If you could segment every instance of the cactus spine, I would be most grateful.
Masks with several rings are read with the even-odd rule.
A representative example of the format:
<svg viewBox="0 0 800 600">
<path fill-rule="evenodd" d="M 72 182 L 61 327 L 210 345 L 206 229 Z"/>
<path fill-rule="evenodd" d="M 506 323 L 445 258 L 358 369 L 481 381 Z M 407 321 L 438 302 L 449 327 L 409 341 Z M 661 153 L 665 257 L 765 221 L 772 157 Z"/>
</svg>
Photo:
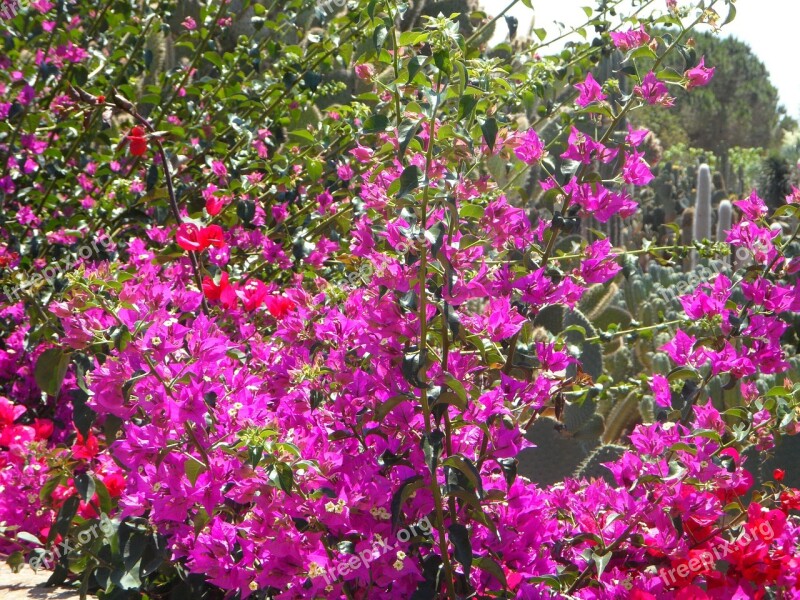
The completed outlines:
<svg viewBox="0 0 800 600">
<path fill-rule="evenodd" d="M 697 177 L 696 201 L 695 205 L 693 229 L 693 240 L 699 241 L 711 238 L 711 223 L 712 217 L 711 210 L 711 173 L 708 164 L 701 164 L 698 170 Z M 697 266 L 699 259 L 697 252 L 693 250 L 692 257 L 692 269 Z"/>
</svg>

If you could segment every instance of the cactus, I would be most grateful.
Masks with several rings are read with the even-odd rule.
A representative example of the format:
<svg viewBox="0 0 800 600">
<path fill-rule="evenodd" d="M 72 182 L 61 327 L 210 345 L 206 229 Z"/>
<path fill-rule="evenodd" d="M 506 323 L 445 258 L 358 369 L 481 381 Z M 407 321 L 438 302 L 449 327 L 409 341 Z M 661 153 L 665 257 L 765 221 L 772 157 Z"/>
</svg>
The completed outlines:
<svg viewBox="0 0 800 600">
<path fill-rule="evenodd" d="M 749 446 L 743 453 L 747 458 L 744 466 L 754 476 L 755 486 L 751 489 L 758 489 L 766 482 L 773 480 L 773 470 L 782 468 L 785 472 L 785 478 L 782 483 L 788 487 L 794 488 L 800 486 L 800 472 L 797 468 L 798 460 L 800 460 L 800 435 L 792 435 L 790 436 L 782 436 L 776 443 L 773 455 L 764 458 L 755 446 Z"/>
<path fill-rule="evenodd" d="M 554 335 L 558 335 L 563 329 L 563 322 L 565 310 L 564 306 L 555 304 L 543 307 L 535 316 L 533 322 L 534 327 L 543 327 Z"/>
<path fill-rule="evenodd" d="M 630 373 L 633 362 L 633 354 L 628 346 L 622 345 L 618 350 L 610 354 L 604 356 L 607 374 L 616 382 L 624 381 Z"/>
<path fill-rule="evenodd" d="M 636 392 L 631 392 L 623 399 L 615 404 L 609 413 L 605 421 L 605 428 L 602 439 L 603 443 L 610 443 L 619 440 L 627 429 L 636 421 L 641 418 L 639 410 L 639 403 Z"/>
<path fill-rule="evenodd" d="M 561 481 L 568 476 L 598 476 L 600 472 L 584 470 L 589 465 L 591 457 L 601 448 L 598 427 L 602 428 L 602 417 L 596 415 L 587 423 L 587 427 L 573 434 L 565 430 L 564 426 L 551 417 L 539 417 L 525 434 L 526 438 L 537 446 L 521 450 L 518 455 L 518 474 L 540 485 L 550 485 Z M 601 462 L 607 462 L 614 459 L 611 457 Z"/>
<path fill-rule="evenodd" d="M 726 240 L 727 234 L 731 227 L 732 223 L 732 206 L 730 201 L 726 200 L 721 200 L 718 210 L 718 217 L 716 237 L 716 242 L 723 242 Z"/>
<path fill-rule="evenodd" d="M 695 210 L 692 206 L 683 211 L 681 219 L 681 245 L 686 246 L 690 246 L 693 240 L 694 216 Z M 691 264 L 691 260 L 684 260 L 684 270 L 688 270 Z"/>
<path fill-rule="evenodd" d="M 598 479 L 604 479 L 609 485 L 616 486 L 617 484 L 611 472 L 604 464 L 614 462 L 620 459 L 627 449 L 623 446 L 610 444 L 603 444 L 596 448 L 579 467 L 575 473 L 575 478 Z"/>
<path fill-rule="evenodd" d="M 575 326 L 583 327 L 585 335 L 573 330 L 566 333 L 565 338 L 568 345 L 573 346 L 581 346 L 580 359 L 583 370 L 595 380 L 603 374 L 603 359 L 601 346 L 597 344 L 588 344 L 584 342 L 585 338 L 597 336 L 596 330 L 583 313 L 576 309 L 564 312 L 563 329 Z M 567 376 L 574 376 L 576 372 L 575 365 L 570 365 L 567 370 Z"/>
<path fill-rule="evenodd" d="M 726 200 L 722 200 L 719 205 L 718 212 L 716 239 L 717 242 L 725 242 L 727 237 L 727 233 L 730 229 L 732 225 L 732 205 L 730 201 Z M 727 264 L 730 264 L 730 257 L 725 256 L 722 260 Z"/>
<path fill-rule="evenodd" d="M 711 173 L 708 164 L 703 164 L 698 168 L 697 181 L 697 188 L 694 215 L 693 232 L 693 240 L 698 241 L 710 239 L 712 235 L 711 228 L 712 215 L 711 200 Z M 696 251 L 692 251 L 692 268 L 696 267 L 699 261 L 699 256 Z"/>
<path fill-rule="evenodd" d="M 662 211 L 664 223 L 672 223 L 675 219 L 676 215 L 675 211 L 674 190 L 671 175 L 667 170 L 663 170 L 655 182 L 654 191 L 656 192 L 654 197 L 656 209 Z"/>
<path fill-rule="evenodd" d="M 525 434 L 525 438 L 535 444 L 536 448 L 526 448 L 520 451 L 517 457 L 519 461 L 518 468 L 518 473 L 534 482 L 544 485 L 549 485 L 557 482 L 575 471 L 579 466 L 599 444 L 599 440 L 576 440 L 563 433 L 563 425 L 550 417 L 539 417 Z"/>
<path fill-rule="evenodd" d="M 595 320 L 603 314 L 612 302 L 618 291 L 618 286 L 613 282 L 609 285 L 594 284 L 588 288 L 578 304 L 578 308 L 596 325 Z"/>
</svg>

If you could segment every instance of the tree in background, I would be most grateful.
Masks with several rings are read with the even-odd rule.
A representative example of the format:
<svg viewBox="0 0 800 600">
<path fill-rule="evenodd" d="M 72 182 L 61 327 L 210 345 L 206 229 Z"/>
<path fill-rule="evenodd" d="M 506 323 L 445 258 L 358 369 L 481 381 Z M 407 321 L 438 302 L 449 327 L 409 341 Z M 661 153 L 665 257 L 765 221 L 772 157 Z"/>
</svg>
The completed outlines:
<svg viewBox="0 0 800 600">
<path fill-rule="evenodd" d="M 679 143 L 706 150 L 723 158 L 732 147 L 773 149 L 782 142 L 785 132 L 793 130 L 797 124 L 779 103 L 778 91 L 771 82 L 767 69 L 746 43 L 734 38 L 720 38 L 703 32 L 695 37 L 694 52 L 676 60 L 673 67 L 680 71 L 688 63 L 696 62 L 705 56 L 705 64 L 715 66 L 715 73 L 709 85 L 690 94 L 680 89 L 672 89 L 676 99 L 673 111 L 658 111 L 646 106 L 631 117 L 635 123 L 647 123 L 666 148 Z"/>
<path fill-rule="evenodd" d="M 792 129 L 796 124 L 779 104 L 777 88 L 771 83 L 766 67 L 753 53 L 747 44 L 734 38 L 717 38 L 704 33 L 696 37 L 696 57 L 705 56 L 706 63 L 715 66 L 715 75 L 710 85 L 691 94 L 677 93 L 676 108 L 692 145 L 711 151 L 722 158 L 733 146 L 772 148 L 782 140 L 782 129 Z"/>
</svg>

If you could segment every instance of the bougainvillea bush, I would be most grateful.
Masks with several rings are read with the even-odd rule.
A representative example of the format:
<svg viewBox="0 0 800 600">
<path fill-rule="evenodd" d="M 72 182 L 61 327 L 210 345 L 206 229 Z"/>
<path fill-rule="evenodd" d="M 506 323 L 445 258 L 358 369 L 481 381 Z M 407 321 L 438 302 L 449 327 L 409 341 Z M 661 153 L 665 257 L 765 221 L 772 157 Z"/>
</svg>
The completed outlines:
<svg viewBox="0 0 800 600">
<path fill-rule="evenodd" d="M 613 0 L 586 9 L 586 22 L 571 31 L 543 28 L 522 39 L 512 20 L 490 18 L 469 3 L 378 1 L 312 4 L 294 0 L 254 3 L 35 1 L 2 24 L 0 90 L 2 336 L 0 342 L 0 549 L 16 569 L 26 563 L 105 598 L 788 598 L 800 596 L 800 504 L 795 461 L 764 476 L 764 461 L 790 444 L 798 428 L 797 313 L 797 192 L 774 212 L 755 193 L 738 201 L 725 239 L 658 242 L 644 233 L 612 243 L 608 233 L 637 223 L 636 190 L 654 178 L 646 158 L 648 131 L 629 126 L 628 115 L 647 104 L 669 111 L 674 91 L 706 85 L 715 70 L 693 51 L 692 30 L 716 29 L 734 14 L 732 2 L 638 2 L 625 14 Z M 522 474 L 555 461 L 563 452 L 532 434 L 542 423 L 554 442 L 592 450 L 583 469 L 542 483 Z M 619 307 L 619 291 L 632 284 L 630 312 L 647 303 L 640 282 L 659 273 L 664 306 L 645 322 Z M 685 262 L 721 266 L 690 290 L 671 288 L 666 273 Z M 508 40 L 490 48 L 487 39 L 508 24 Z M 617 424 L 621 409 L 640 406 L 633 421 Z"/>
</svg>

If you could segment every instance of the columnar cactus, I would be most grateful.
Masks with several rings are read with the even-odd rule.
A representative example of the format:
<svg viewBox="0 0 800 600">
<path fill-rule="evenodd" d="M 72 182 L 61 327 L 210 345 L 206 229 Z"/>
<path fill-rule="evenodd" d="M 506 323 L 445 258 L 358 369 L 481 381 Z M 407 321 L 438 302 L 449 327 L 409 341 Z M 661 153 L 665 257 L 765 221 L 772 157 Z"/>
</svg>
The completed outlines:
<svg viewBox="0 0 800 600">
<path fill-rule="evenodd" d="M 686 246 L 691 245 L 693 238 L 693 231 L 695 216 L 695 211 L 694 207 L 688 207 L 683 211 L 681 219 L 681 245 Z M 691 261 L 690 259 L 684 259 L 684 268 L 685 272 L 689 268 Z"/>
<path fill-rule="evenodd" d="M 727 237 L 727 233 L 730 229 L 732 225 L 732 205 L 730 201 L 726 200 L 722 200 L 719 206 L 718 213 L 716 239 L 717 242 L 725 242 Z M 728 264 L 730 264 L 729 257 L 725 257 L 723 260 Z"/>
<path fill-rule="evenodd" d="M 711 224 L 712 220 L 711 197 L 711 189 L 712 191 L 710 167 L 706 164 L 701 164 L 698 170 L 693 229 L 693 239 L 697 241 L 711 238 Z M 696 252 L 692 252 L 692 268 L 696 267 L 698 262 L 699 257 Z"/>
<path fill-rule="evenodd" d="M 732 224 L 732 207 L 731 202 L 727 200 L 720 201 L 718 212 L 718 217 L 716 237 L 716 242 L 724 242 L 727 237 L 727 233 L 730 229 Z"/>
</svg>

